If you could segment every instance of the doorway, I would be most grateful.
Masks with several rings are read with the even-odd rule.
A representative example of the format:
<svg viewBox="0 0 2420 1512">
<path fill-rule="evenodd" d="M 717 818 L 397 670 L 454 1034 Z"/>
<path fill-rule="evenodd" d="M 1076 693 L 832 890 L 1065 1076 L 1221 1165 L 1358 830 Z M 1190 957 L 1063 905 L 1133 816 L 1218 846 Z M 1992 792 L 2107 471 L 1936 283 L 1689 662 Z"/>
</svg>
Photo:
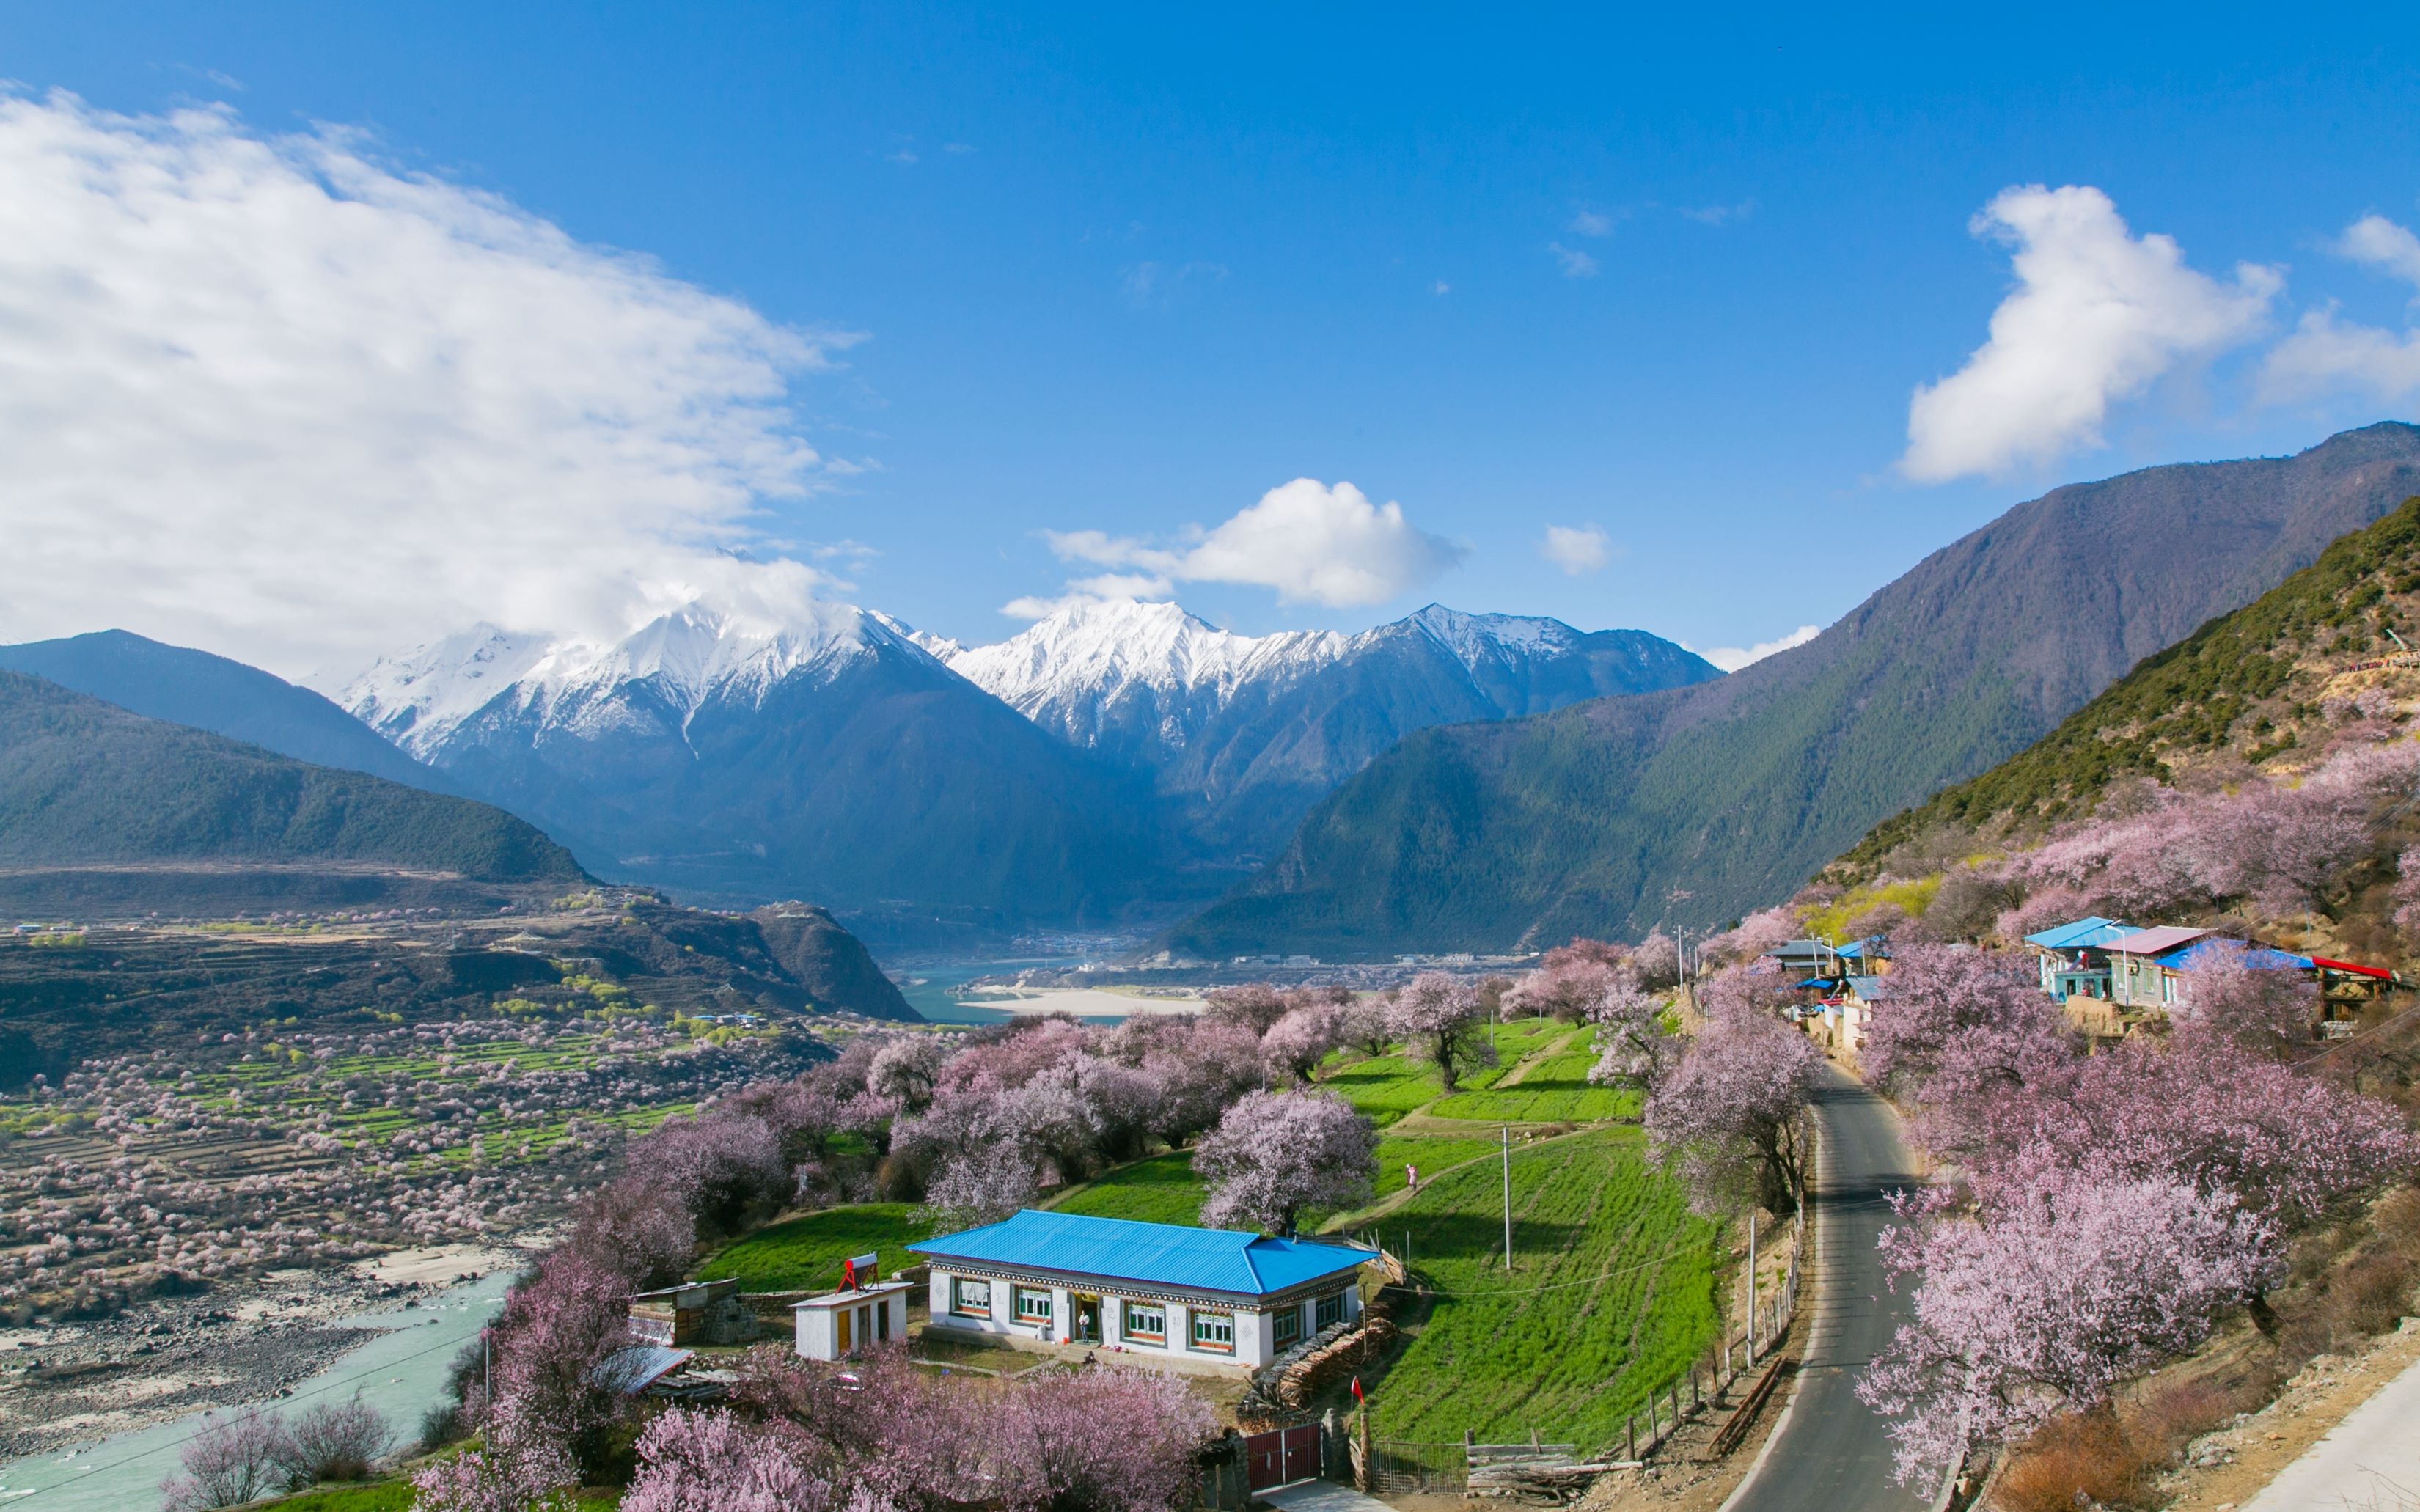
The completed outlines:
<svg viewBox="0 0 2420 1512">
<path fill-rule="evenodd" d="M 1090 1345 L 1101 1342 L 1100 1320 L 1101 1305 L 1099 1297 L 1078 1294 L 1072 1298 L 1073 1314 L 1071 1338 L 1073 1342 Z"/>
</svg>

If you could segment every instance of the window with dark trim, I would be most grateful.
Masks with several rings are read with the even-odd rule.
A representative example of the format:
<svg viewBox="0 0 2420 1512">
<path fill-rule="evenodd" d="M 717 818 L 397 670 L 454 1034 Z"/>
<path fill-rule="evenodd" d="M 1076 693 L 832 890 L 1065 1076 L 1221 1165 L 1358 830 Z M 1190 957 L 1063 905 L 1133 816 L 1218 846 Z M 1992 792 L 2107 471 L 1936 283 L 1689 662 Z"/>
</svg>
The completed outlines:
<svg viewBox="0 0 2420 1512">
<path fill-rule="evenodd" d="M 1297 1341 L 1302 1334 L 1303 1305 L 1299 1303 L 1270 1314 L 1272 1325 L 1272 1341 L 1275 1347 L 1282 1349 Z"/>
<path fill-rule="evenodd" d="M 1192 1349 L 1216 1352 L 1233 1353 L 1234 1350 L 1233 1314 L 1227 1312 L 1210 1312 L 1196 1309 L 1190 1312 L 1189 1338 Z"/>
<path fill-rule="evenodd" d="M 1016 1321 L 1030 1323 L 1049 1323 L 1052 1319 L 1054 1309 L 1053 1293 L 1048 1289 L 1019 1286 L 1015 1288 L 1014 1304 Z"/>
<path fill-rule="evenodd" d="M 951 1281 L 951 1311 L 954 1315 L 986 1319 L 990 1318 L 989 1296 L 989 1282 L 976 1278 L 957 1277 Z"/>
<path fill-rule="evenodd" d="M 1163 1304 L 1128 1301 L 1123 1304 L 1122 1336 L 1128 1340 L 1163 1345 L 1166 1341 L 1167 1311 Z"/>
<path fill-rule="evenodd" d="M 1323 1330 L 1343 1320 L 1345 1314 L 1345 1296 L 1342 1291 L 1317 1299 L 1314 1307 L 1314 1331 Z"/>
</svg>

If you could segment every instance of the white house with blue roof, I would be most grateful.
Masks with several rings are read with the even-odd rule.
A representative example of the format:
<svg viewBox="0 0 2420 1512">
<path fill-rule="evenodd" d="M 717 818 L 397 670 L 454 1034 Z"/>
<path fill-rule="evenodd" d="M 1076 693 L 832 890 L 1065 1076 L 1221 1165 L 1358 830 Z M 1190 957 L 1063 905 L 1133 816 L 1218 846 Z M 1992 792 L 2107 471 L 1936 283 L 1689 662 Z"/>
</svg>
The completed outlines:
<svg viewBox="0 0 2420 1512">
<path fill-rule="evenodd" d="M 1376 1253 L 1357 1246 L 1226 1230 L 1026 1210 L 1001 1222 L 908 1246 L 930 1262 L 929 1329 L 962 1331 L 1031 1346 L 1084 1345 L 1132 1354 L 1132 1363 L 1181 1369 L 1249 1372 L 1311 1334 L 1360 1316 L 1359 1272 Z"/>
</svg>

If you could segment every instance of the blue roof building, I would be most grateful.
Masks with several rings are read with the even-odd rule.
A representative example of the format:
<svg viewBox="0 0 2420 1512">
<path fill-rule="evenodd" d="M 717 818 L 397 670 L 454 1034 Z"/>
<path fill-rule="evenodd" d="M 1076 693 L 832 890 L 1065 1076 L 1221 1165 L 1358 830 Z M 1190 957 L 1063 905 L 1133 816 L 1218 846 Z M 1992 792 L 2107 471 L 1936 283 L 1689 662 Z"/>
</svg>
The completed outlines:
<svg viewBox="0 0 2420 1512">
<path fill-rule="evenodd" d="M 1132 1363 L 1218 1372 L 1255 1369 L 1310 1335 L 1359 1317 L 1358 1273 L 1377 1254 L 1357 1246 L 1226 1230 L 1027 1210 L 994 1224 L 909 1245 L 930 1262 L 930 1328 L 970 1331 L 1013 1346 L 1053 1350 L 1072 1345 L 1132 1354 Z"/>
<path fill-rule="evenodd" d="M 2040 989 L 2061 1003 L 2079 997 L 2106 1001 L 2112 995 L 2112 973 L 2106 949 L 2115 942 L 2140 932 L 2127 923 L 2094 915 L 2024 936 L 2024 942 L 2036 949 Z"/>
</svg>

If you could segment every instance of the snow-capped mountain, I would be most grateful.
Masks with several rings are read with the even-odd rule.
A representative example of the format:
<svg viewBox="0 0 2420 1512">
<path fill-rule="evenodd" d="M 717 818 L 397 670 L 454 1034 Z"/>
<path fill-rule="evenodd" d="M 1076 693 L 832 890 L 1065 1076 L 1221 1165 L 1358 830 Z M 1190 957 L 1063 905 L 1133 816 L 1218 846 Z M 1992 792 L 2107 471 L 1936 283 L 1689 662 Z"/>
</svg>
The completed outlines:
<svg viewBox="0 0 2420 1512">
<path fill-rule="evenodd" d="M 1313 802 L 1409 732 L 1433 725 L 1544 712 L 1583 699 L 1680 686 L 1720 675 L 1710 664 L 1671 643 L 1639 631 L 1582 632 L 1551 618 L 1467 614 L 1434 604 L 1404 619 L 1354 635 L 1303 630 L 1251 638 L 1217 628 L 1173 604 L 1116 601 L 1070 603 L 1003 643 L 944 654 L 949 666 L 1062 738 L 1153 775 L 1157 788 L 1186 810 L 1188 828 L 1218 856 L 1267 855 Z"/>
<path fill-rule="evenodd" d="M 1292 631 L 1253 638 L 1218 628 L 1171 602 L 1081 601 L 1063 607 L 1007 641 L 945 655 L 949 666 L 1045 728 L 1080 746 L 1111 748 L 1121 755 L 1176 758 L 1235 700 L 1297 684 L 1347 653 L 1354 638 L 1331 632 Z"/>
<path fill-rule="evenodd" d="M 611 643 L 519 635 L 483 625 L 377 665 L 345 688 L 342 702 L 358 717 L 470 792 L 534 819 L 566 841 L 598 873 L 744 897 L 799 896 L 855 909 L 892 907 L 1018 920 L 1105 921 L 1150 889 L 1170 866 L 1162 808 L 1129 779 L 1047 733 L 942 665 L 893 620 L 844 605 L 815 605 L 775 618 L 698 601 Z"/>
<path fill-rule="evenodd" d="M 354 715 L 408 751 L 431 763 L 473 721 L 527 723 L 540 729 L 601 733 L 674 715 L 682 726 L 711 701 L 761 702 L 776 687 L 799 674 L 828 679 L 877 646 L 910 647 L 909 636 L 887 619 L 844 605 L 810 604 L 799 616 L 778 619 L 743 613 L 700 601 L 665 614 L 615 643 L 552 639 L 480 625 L 396 658 L 383 659 L 344 688 L 339 701 Z"/>
</svg>

